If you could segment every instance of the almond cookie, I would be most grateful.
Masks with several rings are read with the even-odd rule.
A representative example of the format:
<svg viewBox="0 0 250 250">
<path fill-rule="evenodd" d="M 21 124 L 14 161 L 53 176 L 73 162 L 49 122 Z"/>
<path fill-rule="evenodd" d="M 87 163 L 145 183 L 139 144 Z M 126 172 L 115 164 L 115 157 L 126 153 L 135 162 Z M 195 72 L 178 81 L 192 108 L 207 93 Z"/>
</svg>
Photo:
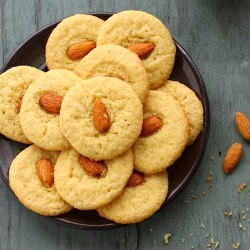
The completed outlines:
<svg viewBox="0 0 250 250">
<path fill-rule="evenodd" d="M 95 209 L 108 203 L 121 194 L 133 170 L 133 156 L 131 150 L 118 157 L 115 158 L 109 161 L 95 162 L 86 157 L 82 156 L 73 149 L 69 149 L 61 152 L 55 167 L 55 185 L 58 192 L 67 202 L 77 209 L 86 210 Z"/>
<path fill-rule="evenodd" d="M 104 22 L 104 21 L 94 16 L 90 15 L 81 14 L 77 14 L 66 18 L 60 23 L 57 26 L 52 32 L 50 36 L 46 45 L 46 62 L 49 69 L 57 69 L 64 68 L 69 70 L 73 70 L 80 60 L 91 50 L 96 47 L 96 40 L 99 29 Z"/>
<path fill-rule="evenodd" d="M 149 89 L 146 71 L 137 55 L 126 49 L 118 45 L 109 44 L 109 45 L 100 46 L 93 50 L 86 56 L 85 56 L 77 66 L 74 71 L 78 76 L 84 79 L 88 79 L 94 77 L 101 76 L 105 76 L 116 77 L 128 83 L 132 88 L 142 103 L 145 103 L 146 99 L 148 95 Z"/>
<path fill-rule="evenodd" d="M 99 215 L 117 223 L 124 224 L 136 223 L 141 221 L 149 217 L 155 213 L 161 206 L 165 200 L 167 196 L 168 190 L 168 176 L 166 171 L 162 172 L 154 175 L 144 176 L 144 181 L 141 183 L 136 183 L 135 186 L 127 186 L 122 194 L 117 198 L 110 203 L 97 209 Z"/>
<path fill-rule="evenodd" d="M 95 160 L 109 160 L 127 151 L 133 144 L 140 134 L 142 124 L 143 116 L 142 104 L 130 86 L 125 82 L 117 78 L 107 77 L 95 77 L 76 85 L 69 90 L 65 96 L 62 105 L 60 117 L 60 126 L 62 132 L 77 152 Z"/>
<path fill-rule="evenodd" d="M 129 10 L 121 12 L 110 17 L 100 28 L 97 40 L 97 46 L 111 43 L 120 45 L 129 49 L 139 55 L 146 70 L 149 83 L 150 89 L 155 89 L 161 86 L 169 77 L 172 71 L 175 59 L 176 48 L 173 40 L 168 30 L 160 20 L 146 12 Z"/>
<path fill-rule="evenodd" d="M 82 79 L 78 77 L 72 72 L 64 69 L 56 70 L 49 71 L 35 81 L 27 90 L 22 101 L 22 108 L 20 112 L 20 122 L 24 133 L 29 140 L 41 148 L 48 150 L 62 150 L 70 147 L 69 143 L 60 131 L 59 120 L 59 116 L 62 99 L 70 87 L 82 81 Z"/>
<path fill-rule="evenodd" d="M 21 203 L 29 209 L 41 215 L 50 216 L 54 216 L 62 214 L 69 211 L 73 208 L 68 204 L 60 197 L 55 188 L 53 181 L 53 175 L 54 167 L 56 163 L 59 152 L 46 151 L 41 149 L 34 145 L 32 145 L 27 148 L 18 154 L 11 164 L 9 172 L 9 180 L 10 186 L 12 190 L 15 194 Z"/>
<path fill-rule="evenodd" d="M 188 141 L 188 121 L 185 113 L 180 104 L 175 98 L 160 91 L 150 91 L 147 101 L 144 107 L 144 120 L 141 135 L 133 146 L 133 150 L 135 167 L 138 171 L 144 172 L 146 174 L 153 174 L 162 171 L 172 165 L 181 155 Z"/>
<path fill-rule="evenodd" d="M 10 69 L 0 75 L 0 133 L 13 140 L 27 144 L 31 143 L 24 134 L 21 127 L 19 119 L 19 114 L 21 107 L 23 95 L 24 95 L 29 85 L 33 83 L 36 79 L 45 73 L 33 67 L 25 66 L 18 66 Z"/>
<path fill-rule="evenodd" d="M 196 96 L 195 92 L 183 84 L 177 81 L 174 81 L 168 80 L 162 87 L 157 90 L 159 90 L 171 95 L 179 101 L 187 116 L 189 124 L 189 134 L 187 146 L 191 145 L 195 140 L 199 134 L 202 128 L 203 124 L 203 107 L 201 102 L 197 96 Z"/>
</svg>

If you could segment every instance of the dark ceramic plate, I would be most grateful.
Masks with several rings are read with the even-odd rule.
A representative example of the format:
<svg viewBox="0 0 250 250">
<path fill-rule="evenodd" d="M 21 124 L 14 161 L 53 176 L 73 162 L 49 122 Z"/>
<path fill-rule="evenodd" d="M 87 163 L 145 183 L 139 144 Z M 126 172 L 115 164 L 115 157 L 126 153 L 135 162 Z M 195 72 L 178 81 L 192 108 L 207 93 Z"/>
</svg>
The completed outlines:
<svg viewBox="0 0 250 250">
<path fill-rule="evenodd" d="M 191 58 L 178 42 L 175 41 L 177 49 L 176 60 L 171 79 L 181 81 L 196 92 L 197 96 L 201 99 L 204 109 L 204 126 L 201 133 L 193 145 L 187 148 L 181 157 L 168 171 L 169 175 L 170 187 L 168 196 L 163 205 L 164 206 L 176 197 L 183 189 L 193 176 L 199 165 L 205 150 L 208 138 L 209 130 L 209 103 L 205 87 L 201 76 L 196 66 Z M 59 21 L 45 27 L 26 40 L 11 56 L 2 69 L 3 72 L 12 67 L 20 65 L 28 65 L 33 66 L 45 71 L 47 70 L 45 62 L 45 46 L 48 38 L 51 32 L 59 22 Z M 87 229 L 102 229 L 113 228 L 121 226 L 98 216 L 97 212 L 93 211 L 81 211 L 74 209 L 70 213 L 56 217 L 48 217 L 53 221 L 70 226 Z M 2 136 L 0 136 L 0 174 L 4 182 L 8 185 L 8 170 L 11 163 L 17 153 L 26 147 L 25 145 L 9 140 Z M 93 14 L 105 20 L 113 14 Z"/>
</svg>

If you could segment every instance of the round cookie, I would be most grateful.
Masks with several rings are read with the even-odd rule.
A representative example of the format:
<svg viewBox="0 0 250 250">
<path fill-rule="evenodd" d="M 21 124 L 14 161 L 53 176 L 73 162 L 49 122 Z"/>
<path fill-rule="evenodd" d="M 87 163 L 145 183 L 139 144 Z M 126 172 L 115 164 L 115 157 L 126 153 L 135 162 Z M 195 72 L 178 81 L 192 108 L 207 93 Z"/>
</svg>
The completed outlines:
<svg viewBox="0 0 250 250">
<path fill-rule="evenodd" d="M 110 203 L 97 209 L 99 215 L 117 223 L 124 224 L 136 223 L 141 221 L 149 217 L 155 213 L 161 206 L 165 200 L 167 196 L 168 190 L 168 176 L 166 171 L 153 175 L 145 176 L 145 181 L 141 184 L 137 186 L 131 187 L 126 187 L 124 191 L 120 196 Z"/>
<path fill-rule="evenodd" d="M 41 149 L 34 145 L 32 145 L 27 148 L 18 154 L 11 164 L 9 172 L 9 180 L 10 186 L 12 190 L 15 194 L 21 203 L 29 209 L 39 214 L 47 216 L 54 216 L 66 213 L 73 208 L 68 204 L 60 197 L 55 188 L 54 184 L 48 188 L 44 187 L 38 177 L 37 170 L 37 164 L 38 160 L 43 159 L 49 159 L 53 167 L 56 163 L 59 152 L 46 151 Z"/>
<path fill-rule="evenodd" d="M 55 167 L 55 185 L 58 192 L 63 198 L 66 201 L 74 207 L 83 210 L 88 210 L 95 209 L 108 203 L 121 194 L 133 170 L 133 156 L 131 150 L 128 151 L 122 155 L 104 163 L 107 169 L 106 175 L 99 178 L 88 175 L 80 164 L 79 161 L 79 154 L 73 149 L 69 149 L 61 152 Z"/>
<path fill-rule="evenodd" d="M 64 68 L 72 71 L 81 59 L 76 59 L 72 60 L 68 57 L 67 52 L 68 48 L 76 44 L 87 41 L 87 42 L 91 41 L 95 42 L 96 40 L 99 29 L 104 22 L 104 21 L 94 16 L 90 15 L 81 14 L 77 14 L 66 18 L 60 23 L 57 26 L 52 32 L 50 36 L 46 45 L 46 62 L 49 69 L 57 69 Z"/>
<path fill-rule="evenodd" d="M 22 104 L 22 108 L 20 112 L 20 122 L 24 133 L 28 139 L 38 146 L 44 149 L 49 150 L 62 150 L 70 147 L 69 143 L 63 135 L 60 130 L 59 121 L 59 115 L 54 113 L 49 113 L 42 108 L 39 104 L 40 97 L 44 94 L 48 93 L 57 95 L 63 97 L 66 93 L 71 86 L 82 81 L 82 79 L 76 76 L 73 72 L 63 69 L 58 70 L 53 70 L 49 71 L 35 81 L 27 90 L 23 98 Z"/>
<path fill-rule="evenodd" d="M 33 83 L 36 79 L 45 73 L 33 67 L 27 66 L 18 66 L 10 69 L 0 75 L 0 133 L 13 140 L 24 143 L 29 144 L 30 142 L 26 137 L 23 132 L 20 124 L 19 117 L 20 105 L 24 94 L 29 85 Z"/>
<path fill-rule="evenodd" d="M 162 87 L 157 90 L 162 91 L 168 94 L 170 94 L 179 101 L 187 116 L 189 124 L 189 134 L 187 146 L 191 145 L 195 140 L 199 134 L 202 129 L 203 123 L 203 107 L 201 102 L 197 96 L 196 96 L 195 92 L 183 84 L 177 81 L 174 81 L 168 80 Z"/>
<path fill-rule="evenodd" d="M 161 86 L 169 77 L 172 71 L 175 60 L 176 47 L 169 31 L 159 19 L 147 13 L 140 11 L 129 10 L 121 12 L 110 17 L 101 27 L 97 39 L 97 46 L 111 43 L 120 45 L 124 47 L 128 47 L 140 43 L 144 43 L 146 42 L 154 44 L 155 48 L 147 58 L 141 60 L 146 70 L 149 83 L 150 89 L 155 89 Z"/>
<path fill-rule="evenodd" d="M 126 83 L 118 78 L 106 77 L 97 77 L 87 80 L 85 80 L 81 83 L 74 86 L 66 94 L 62 103 L 60 118 L 60 126 L 62 132 L 76 151 L 92 159 L 99 160 L 108 160 L 120 155 L 129 149 L 138 137 L 140 134 L 142 124 L 143 116 L 142 104 L 130 86 Z M 99 133 L 95 127 L 93 121 L 93 105 L 96 100 L 100 100 L 105 106 L 110 118 L 110 128 L 104 133 Z"/>
<path fill-rule="evenodd" d="M 150 91 L 147 101 L 144 107 L 144 119 L 152 115 L 161 118 L 163 125 L 158 131 L 151 135 L 147 136 L 139 137 L 132 148 L 134 156 L 135 169 L 146 174 L 153 174 L 162 171 L 173 164 L 181 155 L 186 145 L 188 138 L 188 121 L 185 113 L 181 107 L 178 101 L 171 96 L 159 91 Z"/>
<path fill-rule="evenodd" d="M 118 45 L 110 44 L 108 45 L 100 46 L 93 50 L 86 56 L 84 57 L 76 67 L 74 71 L 78 76 L 84 79 L 87 79 L 98 76 L 108 76 L 120 78 L 129 84 L 137 95 L 143 104 L 144 104 L 148 95 L 149 89 L 146 71 L 137 55 L 130 51 Z"/>
</svg>

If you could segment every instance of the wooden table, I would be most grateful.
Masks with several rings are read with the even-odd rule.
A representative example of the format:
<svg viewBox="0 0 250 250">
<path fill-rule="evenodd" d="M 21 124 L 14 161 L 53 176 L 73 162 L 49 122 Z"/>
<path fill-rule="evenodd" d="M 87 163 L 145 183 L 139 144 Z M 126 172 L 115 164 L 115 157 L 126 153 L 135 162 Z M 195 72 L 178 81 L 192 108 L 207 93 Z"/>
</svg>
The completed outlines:
<svg viewBox="0 0 250 250">
<path fill-rule="evenodd" d="M 243 141 L 235 129 L 234 115 L 237 110 L 250 114 L 250 0 L 244 0 L 193 0 L 187 1 L 177 0 L 173 1 L 161 0 L 130 0 L 84 1 L 50 0 L 38 1 L 0 0 L 0 67 L 4 63 L 17 46 L 30 35 L 44 26 L 62 17 L 81 12 L 112 12 L 127 9 L 139 9 L 152 13 L 162 20 L 169 28 L 173 35 L 191 55 L 197 64 L 204 79 L 210 100 L 211 116 L 211 129 L 207 149 L 199 169 L 193 179 L 182 193 L 173 202 L 149 219 L 137 225 L 125 226 L 115 230 L 95 231 L 87 231 L 74 229 L 52 223 L 30 212 L 22 206 L 0 180 L 0 249 L 48 250 L 61 249 L 105 249 L 109 250 L 126 249 L 171 249 L 175 250 L 198 249 L 209 249 L 209 243 L 214 250 L 219 241 L 218 248 L 224 250 L 232 249 L 232 244 L 237 242 L 241 244 L 240 249 L 250 250 L 250 244 L 250 191 L 248 187 L 241 193 L 237 191 L 240 184 L 245 181 L 250 183 L 250 145 Z M 237 170 L 231 176 L 225 176 L 221 169 L 222 158 L 228 146 L 234 142 L 241 142 L 244 147 L 244 156 Z M 163 237 L 169 232 L 172 236 L 166 246 Z M 232 212 L 232 216 L 225 216 L 225 211 Z M 205 179 L 210 176 L 212 177 L 210 183 Z"/>
</svg>

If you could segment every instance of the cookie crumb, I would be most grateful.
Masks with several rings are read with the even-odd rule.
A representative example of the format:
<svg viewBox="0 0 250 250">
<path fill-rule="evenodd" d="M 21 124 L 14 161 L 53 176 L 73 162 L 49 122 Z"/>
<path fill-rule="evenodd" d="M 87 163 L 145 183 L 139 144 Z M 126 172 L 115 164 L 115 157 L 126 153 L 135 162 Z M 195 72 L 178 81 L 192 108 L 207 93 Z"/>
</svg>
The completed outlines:
<svg viewBox="0 0 250 250">
<path fill-rule="evenodd" d="M 247 183 L 246 182 L 242 182 L 244 183 L 241 183 L 238 189 L 239 194 L 240 193 L 244 191 L 243 190 L 247 187 Z"/>
<path fill-rule="evenodd" d="M 217 162 L 215 162 L 215 157 L 213 155 L 210 157 L 210 161 L 211 161 L 213 165 Z"/>
<path fill-rule="evenodd" d="M 171 234 L 169 233 L 168 233 L 164 235 L 164 243 L 167 244 L 169 243 L 169 239 L 171 238 Z"/>
<path fill-rule="evenodd" d="M 232 211 L 225 211 L 224 214 L 226 216 L 231 217 L 232 215 Z"/>
<path fill-rule="evenodd" d="M 241 223 L 237 224 L 239 225 L 239 227 L 242 231 L 246 231 L 246 227 L 245 229 Z"/>
<path fill-rule="evenodd" d="M 212 176 L 208 176 L 205 180 L 209 183 L 213 180 L 213 177 Z"/>
<path fill-rule="evenodd" d="M 202 229 L 205 229 L 205 226 L 203 222 L 202 222 L 200 226 Z"/>
<path fill-rule="evenodd" d="M 232 246 L 233 249 L 238 250 L 240 247 L 240 243 L 238 241 L 237 243 L 233 243 Z"/>
</svg>

